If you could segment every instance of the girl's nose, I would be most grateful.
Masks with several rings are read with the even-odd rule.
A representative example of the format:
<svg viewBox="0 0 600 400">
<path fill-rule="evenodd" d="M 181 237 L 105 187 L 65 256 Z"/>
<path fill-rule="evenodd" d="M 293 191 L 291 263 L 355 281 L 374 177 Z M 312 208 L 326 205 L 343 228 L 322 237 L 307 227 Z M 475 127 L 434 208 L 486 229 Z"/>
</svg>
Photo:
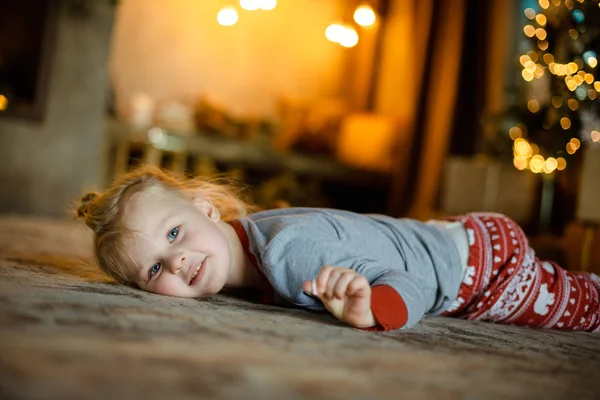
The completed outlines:
<svg viewBox="0 0 600 400">
<path fill-rule="evenodd" d="M 170 272 L 174 274 L 179 272 L 184 264 L 185 260 L 185 255 L 180 253 L 181 254 L 176 254 L 172 256 L 168 263 L 168 268 Z"/>
</svg>

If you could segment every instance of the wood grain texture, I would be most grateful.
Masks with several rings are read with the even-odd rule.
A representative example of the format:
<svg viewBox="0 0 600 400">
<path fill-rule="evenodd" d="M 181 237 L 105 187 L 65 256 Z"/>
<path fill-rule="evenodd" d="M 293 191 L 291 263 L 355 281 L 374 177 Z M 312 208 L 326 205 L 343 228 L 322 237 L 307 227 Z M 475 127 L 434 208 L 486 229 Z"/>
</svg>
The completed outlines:
<svg viewBox="0 0 600 400">
<path fill-rule="evenodd" d="M 365 332 L 344 326 L 325 314 L 259 305 L 224 296 L 201 300 L 164 297 L 117 285 L 98 273 L 91 258 L 90 235 L 79 225 L 66 221 L 6 217 L 0 219 L 0 399 L 104 399 L 108 398 L 181 399 L 401 399 L 419 398 L 469 399 L 596 398 L 600 395 L 600 335 L 530 329 L 442 318 L 426 319 L 411 331 L 378 333 Z"/>
</svg>

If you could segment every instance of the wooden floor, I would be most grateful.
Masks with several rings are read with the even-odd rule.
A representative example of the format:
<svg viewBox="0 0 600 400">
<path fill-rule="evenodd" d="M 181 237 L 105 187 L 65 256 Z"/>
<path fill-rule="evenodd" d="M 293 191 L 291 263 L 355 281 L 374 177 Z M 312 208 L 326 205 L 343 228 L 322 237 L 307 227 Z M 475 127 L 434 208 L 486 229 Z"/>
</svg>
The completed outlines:
<svg viewBox="0 0 600 400">
<path fill-rule="evenodd" d="M 327 315 L 256 305 L 220 295 L 208 300 L 167 298 L 115 285 L 96 273 L 91 260 L 89 236 L 82 227 L 72 222 L 6 217 L 0 219 L 0 399 L 202 399 L 490 399 L 600 399 L 600 335 L 539 330 L 439 318 L 427 319 L 408 332 L 369 333 L 342 326 Z"/>
</svg>

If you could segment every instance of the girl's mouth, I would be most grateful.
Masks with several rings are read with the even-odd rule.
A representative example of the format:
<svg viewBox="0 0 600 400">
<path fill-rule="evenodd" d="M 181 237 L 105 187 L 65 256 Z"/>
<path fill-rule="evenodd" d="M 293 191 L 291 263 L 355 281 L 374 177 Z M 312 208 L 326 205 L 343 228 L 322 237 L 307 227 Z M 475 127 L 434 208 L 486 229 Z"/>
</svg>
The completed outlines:
<svg viewBox="0 0 600 400">
<path fill-rule="evenodd" d="M 204 266 L 206 261 L 206 257 L 196 268 L 190 280 L 189 285 L 191 286 L 196 284 L 201 278 L 204 274 Z"/>
</svg>

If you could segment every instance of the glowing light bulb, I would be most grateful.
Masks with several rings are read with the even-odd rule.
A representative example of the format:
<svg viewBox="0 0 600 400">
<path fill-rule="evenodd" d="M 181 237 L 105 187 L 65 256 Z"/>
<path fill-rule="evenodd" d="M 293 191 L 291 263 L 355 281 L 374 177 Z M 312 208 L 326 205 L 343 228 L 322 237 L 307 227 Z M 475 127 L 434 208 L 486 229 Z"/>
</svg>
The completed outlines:
<svg viewBox="0 0 600 400">
<path fill-rule="evenodd" d="M 340 45 L 341 45 L 348 48 L 353 47 L 358 43 L 359 38 L 357 32 L 351 27 L 346 26 L 345 29 L 342 39 L 339 41 Z"/>
<path fill-rule="evenodd" d="M 332 24 L 327 27 L 325 34 L 328 40 L 339 44 L 345 47 L 351 47 L 355 46 L 358 42 L 359 38 L 357 32 L 351 27 L 346 25 L 336 24 Z"/>
<path fill-rule="evenodd" d="M 571 127 L 571 121 L 568 117 L 564 117 L 560 119 L 560 124 L 562 128 L 562 129 L 567 130 Z"/>
<path fill-rule="evenodd" d="M 577 150 L 580 148 L 581 144 L 580 140 L 576 138 L 572 138 L 570 141 L 571 144 L 574 149 Z"/>
<path fill-rule="evenodd" d="M 241 8 L 248 11 L 253 11 L 258 10 L 261 5 L 261 1 L 259 0 L 240 0 L 239 3 Z"/>
<path fill-rule="evenodd" d="M 519 138 L 515 140 L 514 145 L 514 149 L 518 156 L 528 157 L 532 155 L 532 150 L 530 144 L 525 140 L 521 138 Z"/>
<path fill-rule="evenodd" d="M 536 100 L 529 100 L 527 104 L 528 108 L 530 112 L 535 113 L 539 111 L 540 107 L 539 102 Z"/>
<path fill-rule="evenodd" d="M 545 15 L 543 14 L 538 14 L 535 18 L 536 22 L 541 26 L 545 26 L 547 22 L 547 19 Z"/>
<path fill-rule="evenodd" d="M 545 161 L 544 166 L 544 172 L 548 174 L 551 173 L 557 168 L 558 164 L 557 160 L 555 158 L 551 157 L 550 157 Z"/>
<path fill-rule="evenodd" d="M 515 140 L 521 138 L 523 134 L 521 129 L 517 126 L 510 128 L 509 133 L 510 138 L 513 140 Z"/>
<path fill-rule="evenodd" d="M 524 10 L 524 13 L 528 19 L 534 19 L 536 15 L 535 10 L 531 8 L 528 8 Z"/>
<path fill-rule="evenodd" d="M 522 156 L 515 156 L 514 159 L 514 165 L 517 169 L 522 170 L 526 169 L 527 165 L 527 158 Z"/>
<path fill-rule="evenodd" d="M 260 7 L 263 10 L 271 10 L 275 8 L 277 4 L 277 0 L 262 0 Z"/>
<path fill-rule="evenodd" d="M 354 14 L 354 18 L 355 22 L 361 26 L 365 27 L 369 27 L 374 25 L 376 21 L 376 15 L 373 9 L 368 5 L 361 5 L 355 10 Z"/>
<path fill-rule="evenodd" d="M 533 156 L 530 162 L 530 167 L 531 171 L 535 173 L 539 173 L 542 172 L 545 162 L 544 158 L 540 155 L 536 155 L 534 156 Z"/>
<path fill-rule="evenodd" d="M 340 42 L 344 34 L 345 28 L 343 25 L 339 24 L 330 24 L 326 29 L 325 34 L 327 39 L 333 42 L 338 43 Z"/>
<path fill-rule="evenodd" d="M 532 37 L 535 35 L 536 31 L 534 26 L 532 25 L 526 25 L 523 29 L 526 36 L 531 37 Z"/>
<path fill-rule="evenodd" d="M 219 12 L 217 16 L 217 20 L 220 25 L 225 26 L 231 26 L 238 22 L 238 16 L 237 12 L 234 8 L 230 7 L 223 7 Z"/>
<path fill-rule="evenodd" d="M 533 80 L 534 78 L 534 74 L 528 70 L 527 69 L 523 69 L 522 72 L 522 76 L 524 80 L 528 81 L 528 82 Z"/>
</svg>

